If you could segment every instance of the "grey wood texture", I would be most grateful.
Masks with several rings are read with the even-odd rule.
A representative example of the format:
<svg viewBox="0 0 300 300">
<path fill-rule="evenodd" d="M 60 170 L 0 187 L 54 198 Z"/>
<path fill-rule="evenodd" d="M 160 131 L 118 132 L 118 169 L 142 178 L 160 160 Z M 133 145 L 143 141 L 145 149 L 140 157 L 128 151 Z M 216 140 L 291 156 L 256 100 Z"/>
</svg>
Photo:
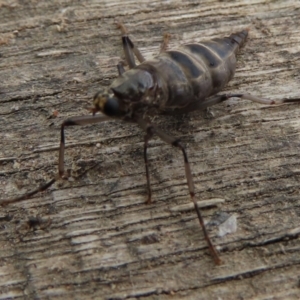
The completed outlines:
<svg viewBox="0 0 300 300">
<path fill-rule="evenodd" d="M 233 99 L 210 109 L 210 115 L 196 111 L 186 116 L 157 118 L 156 123 L 169 134 L 180 137 L 186 146 L 194 178 L 197 200 L 211 200 L 202 211 L 206 222 L 215 221 L 224 214 L 237 217 L 237 231 L 220 238 L 217 226 L 208 226 L 209 232 L 220 253 L 224 265 L 214 266 L 189 198 L 181 153 L 158 139 L 150 141 L 149 157 L 154 203 L 146 206 L 146 183 L 143 156 L 143 132 L 136 126 L 115 121 L 90 126 L 67 128 L 65 163 L 71 177 L 26 201 L 0 208 L 0 299 L 300 299 L 300 259 L 300 202 L 299 198 L 300 148 L 300 106 L 296 104 L 269 106 Z M 58 148 L 61 122 L 68 117 L 87 114 L 95 92 L 109 85 L 117 75 L 116 65 L 122 55 L 120 33 L 114 24 L 117 19 L 127 26 L 133 40 L 148 59 L 157 54 L 165 31 L 171 34 L 170 49 L 184 43 L 225 36 L 244 28 L 250 28 L 249 40 L 239 54 L 236 75 L 225 90 L 229 93 L 249 92 L 259 96 L 273 98 L 299 98 L 300 66 L 300 2 L 295 0 L 273 1 L 128 1 L 0 1 L 0 201 L 22 194 L 51 179 L 57 172 Z M 42 218 L 42 226 L 27 228 L 30 217 Z"/>
</svg>

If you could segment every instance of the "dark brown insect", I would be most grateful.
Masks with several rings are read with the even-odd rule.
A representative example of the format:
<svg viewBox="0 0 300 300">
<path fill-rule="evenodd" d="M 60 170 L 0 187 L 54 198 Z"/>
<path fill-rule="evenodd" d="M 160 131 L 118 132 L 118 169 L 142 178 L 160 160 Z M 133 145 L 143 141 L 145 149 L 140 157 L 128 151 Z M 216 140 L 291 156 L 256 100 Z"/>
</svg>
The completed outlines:
<svg viewBox="0 0 300 300">
<path fill-rule="evenodd" d="M 169 36 L 167 34 L 162 45 L 160 54 L 147 62 L 128 36 L 125 27 L 118 22 L 118 26 L 122 32 L 122 41 L 126 62 L 130 69 L 126 72 L 122 63 L 117 64 L 119 76 L 112 84 L 108 92 L 104 93 L 98 92 L 94 97 L 93 115 L 73 117 L 64 121 L 61 126 L 61 137 L 59 155 L 59 177 L 64 176 L 64 158 L 65 136 L 64 131 L 66 126 L 93 124 L 112 119 L 116 119 L 138 124 L 145 132 L 144 155 L 148 193 L 147 203 L 151 203 L 151 190 L 147 154 L 148 143 L 154 134 L 167 143 L 180 149 L 183 153 L 188 189 L 208 246 L 216 264 L 220 264 L 221 260 L 210 239 L 203 221 L 195 196 L 193 179 L 185 148 L 179 139 L 168 135 L 151 123 L 149 117 L 158 114 L 178 114 L 198 110 L 202 110 L 233 97 L 245 99 L 264 104 L 274 104 L 288 102 L 293 102 L 293 100 L 272 100 L 259 98 L 248 94 L 228 94 L 216 95 L 233 77 L 236 66 L 236 54 L 247 38 L 248 30 L 243 30 L 224 38 L 217 38 L 197 44 L 189 44 L 182 46 L 177 50 L 166 51 Z M 17 198 L 4 201 L 2 205 L 23 200 L 30 197 L 38 192 L 46 189 L 56 181 L 56 177 L 43 186 L 31 192 Z M 136 65 L 134 56 L 136 56 L 140 64 Z M 94 115 L 100 111 L 101 115 Z"/>
</svg>

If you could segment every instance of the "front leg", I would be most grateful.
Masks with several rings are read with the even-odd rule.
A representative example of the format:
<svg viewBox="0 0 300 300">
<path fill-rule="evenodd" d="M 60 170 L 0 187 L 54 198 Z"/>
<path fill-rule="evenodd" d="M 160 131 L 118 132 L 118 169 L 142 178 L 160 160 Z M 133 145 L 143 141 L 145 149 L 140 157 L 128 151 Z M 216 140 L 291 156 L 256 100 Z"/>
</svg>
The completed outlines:
<svg viewBox="0 0 300 300">
<path fill-rule="evenodd" d="M 17 197 L 10 199 L 2 201 L 0 203 L 2 206 L 10 204 L 19 202 L 30 198 L 34 195 L 47 189 L 56 181 L 64 175 L 64 162 L 65 140 L 65 135 L 64 130 L 66 126 L 85 125 L 97 123 L 112 119 L 107 116 L 103 115 L 88 115 L 84 116 L 73 117 L 66 120 L 62 123 L 61 128 L 61 133 L 59 153 L 58 175 L 53 178 L 48 182 L 42 185 L 36 189 L 32 191 Z"/>
<path fill-rule="evenodd" d="M 65 141 L 65 135 L 64 131 L 66 126 L 83 125 L 88 125 L 98 123 L 112 119 L 105 115 L 85 115 L 87 116 L 83 116 L 73 117 L 66 120 L 62 123 L 61 128 L 60 146 L 59 151 L 59 158 L 58 169 L 59 177 L 62 177 L 64 174 L 64 161 Z"/>
</svg>

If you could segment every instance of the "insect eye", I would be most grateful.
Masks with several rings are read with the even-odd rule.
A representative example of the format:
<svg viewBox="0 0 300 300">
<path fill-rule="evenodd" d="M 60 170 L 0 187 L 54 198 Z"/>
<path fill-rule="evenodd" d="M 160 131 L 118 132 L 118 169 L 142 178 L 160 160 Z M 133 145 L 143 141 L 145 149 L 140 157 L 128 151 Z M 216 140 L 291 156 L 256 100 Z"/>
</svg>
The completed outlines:
<svg viewBox="0 0 300 300">
<path fill-rule="evenodd" d="M 93 107 L 92 111 L 94 114 L 98 111 L 100 111 L 108 116 L 117 116 L 119 113 L 120 112 L 118 99 L 117 99 L 113 97 L 109 97 L 108 94 L 99 92 L 94 96 L 93 105 L 94 103 L 94 109 Z"/>
<path fill-rule="evenodd" d="M 117 99 L 115 98 L 107 98 L 107 99 L 104 105 L 103 109 L 103 113 L 109 116 L 114 116 L 118 115 L 119 111 L 119 104 Z"/>
</svg>

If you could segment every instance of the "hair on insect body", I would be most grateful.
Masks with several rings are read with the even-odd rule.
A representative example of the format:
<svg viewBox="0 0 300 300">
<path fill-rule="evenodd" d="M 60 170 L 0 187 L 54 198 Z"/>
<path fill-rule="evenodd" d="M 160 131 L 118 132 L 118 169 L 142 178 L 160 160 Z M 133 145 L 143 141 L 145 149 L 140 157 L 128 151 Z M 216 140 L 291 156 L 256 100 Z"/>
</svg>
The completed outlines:
<svg viewBox="0 0 300 300">
<path fill-rule="evenodd" d="M 221 260 L 208 234 L 195 197 L 194 183 L 190 166 L 185 148 L 180 140 L 165 133 L 150 121 L 150 116 L 168 114 L 180 114 L 198 110 L 202 110 L 233 97 L 249 100 L 263 104 L 276 104 L 299 101 L 299 99 L 289 99 L 273 100 L 260 98 L 249 94 L 217 94 L 233 77 L 236 66 L 236 55 L 238 51 L 245 42 L 248 35 L 248 30 L 242 30 L 227 37 L 217 38 L 199 43 L 183 45 L 176 50 L 167 50 L 169 35 L 165 35 L 159 55 L 150 60 L 145 60 L 141 53 L 128 36 L 127 31 L 121 22 L 117 24 L 122 33 L 122 42 L 126 63 L 130 69 L 126 71 L 122 62 L 117 65 L 118 76 L 113 82 L 107 92 L 99 92 L 95 94 L 93 101 L 92 115 L 72 117 L 64 121 L 61 126 L 61 132 L 58 167 L 58 176 L 37 189 L 19 197 L 3 201 L 0 204 L 4 205 L 28 199 L 35 194 L 48 188 L 59 178 L 64 176 L 65 127 L 77 125 L 83 125 L 99 123 L 108 120 L 115 119 L 137 124 L 145 131 L 144 142 L 144 157 L 148 195 L 146 203 L 151 203 L 152 197 L 147 152 L 149 140 L 155 135 L 165 142 L 179 149 L 183 153 L 185 172 L 189 193 L 211 254 L 216 264 L 221 264 Z M 140 64 L 136 65 L 135 56 Z"/>
</svg>

